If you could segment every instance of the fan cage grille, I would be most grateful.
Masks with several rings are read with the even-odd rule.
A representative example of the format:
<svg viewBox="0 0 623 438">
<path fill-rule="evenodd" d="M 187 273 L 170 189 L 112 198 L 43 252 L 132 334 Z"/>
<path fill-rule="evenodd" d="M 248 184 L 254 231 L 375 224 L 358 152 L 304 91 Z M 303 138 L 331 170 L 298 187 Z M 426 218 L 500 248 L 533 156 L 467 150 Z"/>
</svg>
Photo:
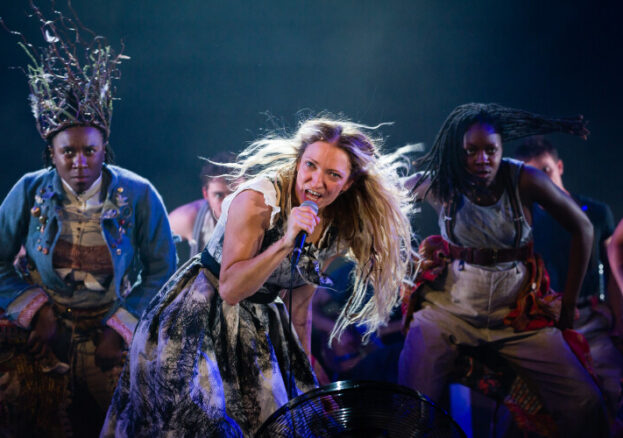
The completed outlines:
<svg viewBox="0 0 623 438">
<path fill-rule="evenodd" d="M 273 437 L 293 438 L 324 437 L 425 437 L 429 438 L 446 437 L 465 437 L 464 433 L 446 412 L 420 393 L 399 385 L 382 382 L 363 382 L 341 381 L 310 391 L 291 400 L 267 419 L 256 434 L 256 438 Z"/>
</svg>

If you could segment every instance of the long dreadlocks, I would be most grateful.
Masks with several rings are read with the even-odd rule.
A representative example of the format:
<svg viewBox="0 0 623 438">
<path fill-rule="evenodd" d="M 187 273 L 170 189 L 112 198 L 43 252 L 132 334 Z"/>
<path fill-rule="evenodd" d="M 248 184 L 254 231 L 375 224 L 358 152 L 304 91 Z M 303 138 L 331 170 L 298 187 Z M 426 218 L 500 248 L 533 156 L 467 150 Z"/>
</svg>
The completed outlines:
<svg viewBox="0 0 623 438">
<path fill-rule="evenodd" d="M 415 162 L 416 169 L 423 172 L 423 177 L 416 182 L 415 189 L 426 180 L 430 178 L 430 190 L 434 197 L 443 202 L 448 202 L 461 192 L 469 178 L 465 165 L 465 153 L 463 149 L 463 137 L 468 128 L 476 123 L 488 124 L 502 137 L 502 143 L 533 135 L 539 135 L 555 132 L 561 132 L 584 137 L 589 133 L 582 116 L 555 118 L 536 114 L 521 110 L 506 107 L 493 103 L 468 103 L 456 107 L 448 116 L 437 135 L 431 150 Z"/>
</svg>

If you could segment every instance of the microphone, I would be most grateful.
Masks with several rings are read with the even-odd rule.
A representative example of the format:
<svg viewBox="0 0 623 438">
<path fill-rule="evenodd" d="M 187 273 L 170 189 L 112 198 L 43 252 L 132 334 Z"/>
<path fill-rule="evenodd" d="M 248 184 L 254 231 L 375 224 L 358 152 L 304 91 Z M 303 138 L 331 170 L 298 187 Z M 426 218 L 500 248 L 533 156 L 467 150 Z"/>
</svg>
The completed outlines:
<svg viewBox="0 0 623 438">
<path fill-rule="evenodd" d="M 295 244 L 291 259 L 291 264 L 293 267 L 297 265 L 299 261 L 305 241 L 307 236 L 307 232 L 301 230 L 298 234 L 295 240 Z M 300 206 L 306 206 L 311 208 L 316 215 L 318 212 L 318 205 L 314 202 L 310 200 L 305 200 Z"/>
</svg>

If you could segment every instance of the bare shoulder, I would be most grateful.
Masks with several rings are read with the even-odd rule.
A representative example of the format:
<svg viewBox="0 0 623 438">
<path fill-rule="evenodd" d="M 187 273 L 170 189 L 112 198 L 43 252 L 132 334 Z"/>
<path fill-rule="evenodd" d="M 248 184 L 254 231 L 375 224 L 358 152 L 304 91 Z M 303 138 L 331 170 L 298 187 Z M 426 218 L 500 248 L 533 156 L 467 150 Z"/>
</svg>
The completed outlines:
<svg viewBox="0 0 623 438">
<path fill-rule="evenodd" d="M 271 208 L 265 202 L 262 194 L 252 190 L 243 190 L 232 201 L 228 211 L 223 246 L 222 269 L 225 269 L 235 262 L 252 258 L 258 253 L 265 231 L 270 227 Z"/>
<path fill-rule="evenodd" d="M 568 231 L 577 230 L 584 232 L 589 229 L 592 237 L 592 224 L 588 218 L 573 199 L 565 192 L 555 185 L 545 173 L 540 170 L 530 166 L 524 166 L 520 175 L 519 184 L 520 196 L 525 208 L 524 211 L 531 208 L 533 203 L 537 203 L 541 206 Z"/>
<path fill-rule="evenodd" d="M 519 189 L 522 202 L 526 205 L 530 205 L 535 202 L 542 203 L 544 198 L 548 198 L 556 194 L 556 188 L 547 175 L 540 170 L 529 165 L 523 165 L 519 177 Z"/>
<path fill-rule="evenodd" d="M 413 200 L 417 202 L 425 201 L 433 207 L 438 212 L 442 203 L 434 196 L 430 190 L 432 182 L 430 175 L 423 172 L 417 172 L 403 179 L 404 187 L 410 192 Z"/>
<path fill-rule="evenodd" d="M 422 172 L 416 172 L 404 178 L 402 182 L 405 188 L 413 192 L 416 197 L 421 199 L 426 191 L 430 188 L 431 182 L 430 176 Z M 422 196 L 418 196 L 421 192 Z"/>
<path fill-rule="evenodd" d="M 185 204 L 173 210 L 168 216 L 171 228 L 174 234 L 178 234 L 187 240 L 191 240 L 195 220 L 202 205 L 205 201 L 203 199 L 199 199 L 190 203 Z"/>
<path fill-rule="evenodd" d="M 524 164 L 521 168 L 519 178 L 519 184 L 526 183 L 532 183 L 536 179 L 543 177 L 547 177 L 543 172 L 536 168 L 528 164 Z"/>
<path fill-rule="evenodd" d="M 270 220 L 272 208 L 266 204 L 263 194 L 254 190 L 248 189 L 241 192 L 233 199 L 229 208 L 228 219 L 228 226 L 230 222 L 237 223 L 252 223 L 266 230 L 270 225 Z"/>
</svg>

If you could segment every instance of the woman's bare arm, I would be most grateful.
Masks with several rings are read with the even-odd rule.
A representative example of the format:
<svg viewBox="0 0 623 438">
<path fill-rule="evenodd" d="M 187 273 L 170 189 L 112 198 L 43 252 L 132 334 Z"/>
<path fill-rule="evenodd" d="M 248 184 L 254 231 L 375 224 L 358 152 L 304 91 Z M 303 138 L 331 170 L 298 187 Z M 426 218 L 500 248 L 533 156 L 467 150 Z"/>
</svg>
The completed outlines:
<svg viewBox="0 0 623 438">
<path fill-rule="evenodd" d="M 258 254 L 265 231 L 270 227 L 271 207 L 267 206 L 261 193 L 251 190 L 247 190 L 242 192 L 234 198 L 229 208 L 228 218 L 225 231 L 219 283 L 219 292 L 223 300 L 232 305 L 254 294 L 264 283 L 285 257 L 292 251 L 295 238 L 299 231 L 304 230 L 311 234 L 318 222 L 318 218 L 309 207 L 297 207 L 292 209 L 284 236 L 262 252 Z"/>
</svg>

